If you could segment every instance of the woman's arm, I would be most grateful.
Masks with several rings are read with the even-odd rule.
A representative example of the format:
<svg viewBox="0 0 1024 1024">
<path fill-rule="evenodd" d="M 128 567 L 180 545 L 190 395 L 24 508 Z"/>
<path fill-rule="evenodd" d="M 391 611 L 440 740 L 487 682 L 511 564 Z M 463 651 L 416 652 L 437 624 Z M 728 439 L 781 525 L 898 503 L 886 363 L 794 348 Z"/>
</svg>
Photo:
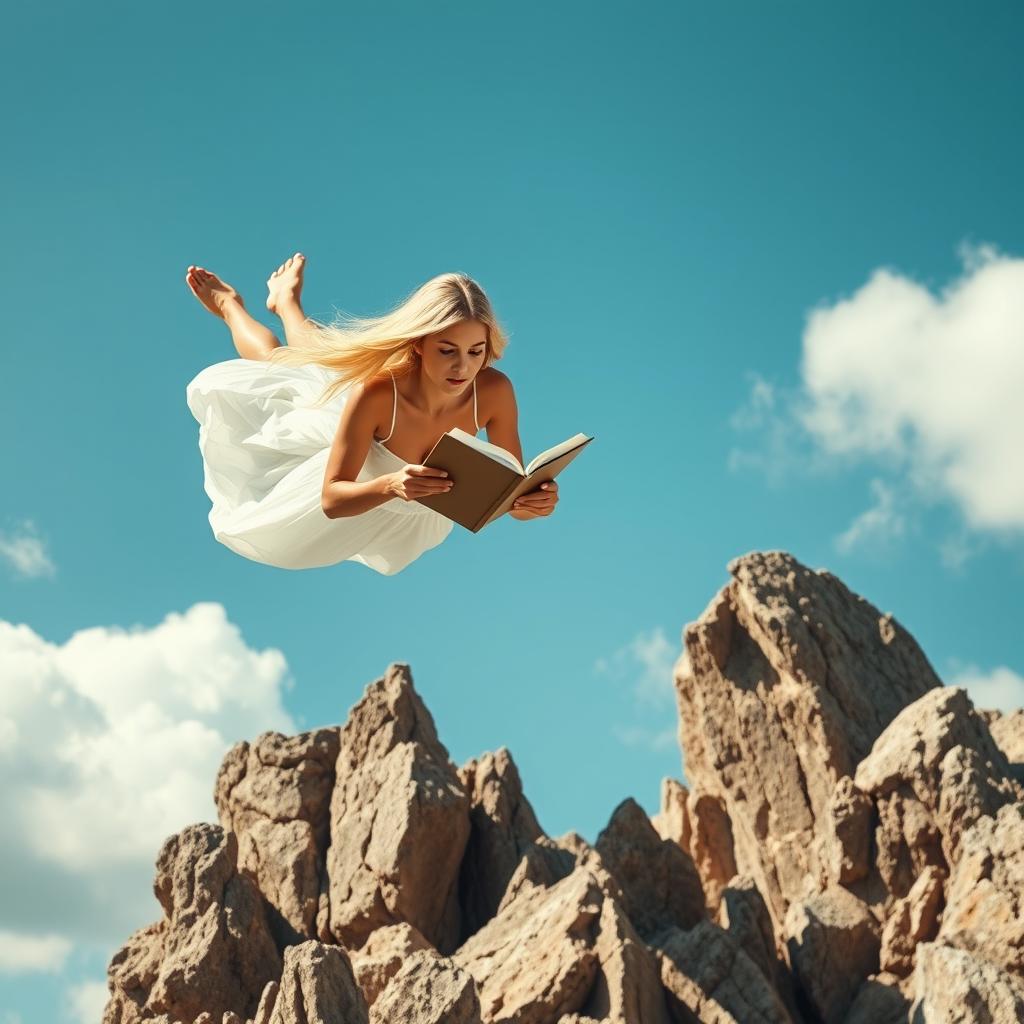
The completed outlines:
<svg viewBox="0 0 1024 1024">
<path fill-rule="evenodd" d="M 488 440 L 515 455 L 521 465 L 523 461 L 522 449 L 518 429 L 518 412 L 512 383 L 506 375 L 492 368 L 494 376 L 490 406 L 492 411 L 486 423 Z M 521 495 L 508 514 L 516 520 L 527 520 L 548 515 L 552 512 L 557 501 L 557 482 L 550 481 L 534 491 Z"/>
<path fill-rule="evenodd" d="M 394 497 L 390 490 L 390 474 L 365 481 L 356 482 L 355 478 L 364 464 L 380 415 L 374 389 L 364 386 L 355 386 L 343 409 L 325 470 L 321 504 L 325 515 L 331 519 L 359 514 L 379 506 Z"/>
<path fill-rule="evenodd" d="M 365 481 L 354 480 L 365 462 L 373 435 L 384 414 L 384 403 L 391 409 L 390 389 L 385 393 L 382 388 L 371 386 L 355 387 L 342 412 L 325 471 L 321 502 L 324 513 L 330 519 L 357 515 L 375 508 L 396 497 L 408 500 L 446 491 L 452 486 L 443 470 L 416 465 L 404 465 L 401 470 Z"/>
</svg>

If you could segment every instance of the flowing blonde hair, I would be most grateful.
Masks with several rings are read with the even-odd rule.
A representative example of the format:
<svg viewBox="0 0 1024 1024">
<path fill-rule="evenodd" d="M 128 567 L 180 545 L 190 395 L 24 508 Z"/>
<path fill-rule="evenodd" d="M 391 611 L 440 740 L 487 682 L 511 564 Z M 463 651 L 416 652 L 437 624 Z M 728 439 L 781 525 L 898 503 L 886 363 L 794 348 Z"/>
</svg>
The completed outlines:
<svg viewBox="0 0 1024 1024">
<path fill-rule="evenodd" d="M 272 351 L 268 360 L 293 365 L 316 363 L 336 372 L 339 378 L 327 386 L 316 404 L 321 405 L 342 389 L 359 382 L 365 383 L 391 372 L 398 376 L 411 372 L 420 359 L 412 347 L 413 341 L 469 320 L 481 321 L 487 331 L 485 366 L 500 358 L 509 340 L 496 319 L 486 293 L 473 279 L 463 273 L 443 273 L 425 282 L 390 312 L 377 317 L 359 317 L 339 312 L 331 325 L 325 325 L 309 319 L 301 346 L 280 346 Z"/>
</svg>

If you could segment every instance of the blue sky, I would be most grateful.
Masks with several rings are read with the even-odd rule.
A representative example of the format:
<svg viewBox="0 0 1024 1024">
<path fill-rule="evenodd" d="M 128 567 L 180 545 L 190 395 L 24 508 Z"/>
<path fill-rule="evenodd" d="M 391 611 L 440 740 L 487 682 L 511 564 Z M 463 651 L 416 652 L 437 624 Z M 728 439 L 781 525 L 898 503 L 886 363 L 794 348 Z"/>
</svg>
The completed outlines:
<svg viewBox="0 0 1024 1024">
<path fill-rule="evenodd" d="M 1020 705 L 1024 662 L 1018 643 L 1024 516 L 1022 445 L 1024 218 L 1019 200 L 1022 12 L 1016 4 L 796 4 L 487 5 L 456 3 L 302 6 L 43 5 L 7 13 L 0 68 L 8 94 L 3 200 L 6 336 L 0 527 L 0 752 L 11 833 L 0 848 L 0 1022 L 97 1020 L 106 961 L 128 932 L 159 915 L 148 886 L 160 838 L 195 820 L 213 820 L 212 775 L 227 745 L 263 730 L 336 724 L 390 661 L 407 661 L 455 762 L 507 745 L 545 830 L 594 838 L 626 795 L 655 812 L 662 776 L 683 777 L 670 676 L 682 632 L 727 580 L 726 562 L 750 550 L 784 548 L 813 568 L 826 568 L 911 630 L 944 680 L 968 684 L 981 704 Z M 460 269 L 483 284 L 512 340 L 499 366 L 516 384 L 526 457 L 580 430 L 597 439 L 563 475 L 556 514 L 537 522 L 503 521 L 475 536 L 460 530 L 401 574 L 386 578 L 354 563 L 296 574 L 248 562 L 213 542 L 186 382 L 205 365 L 234 355 L 226 329 L 196 303 L 183 281 L 188 263 L 203 264 L 234 284 L 264 323 L 265 277 L 296 249 L 308 255 L 306 311 L 380 313 L 434 274 Z"/>
</svg>

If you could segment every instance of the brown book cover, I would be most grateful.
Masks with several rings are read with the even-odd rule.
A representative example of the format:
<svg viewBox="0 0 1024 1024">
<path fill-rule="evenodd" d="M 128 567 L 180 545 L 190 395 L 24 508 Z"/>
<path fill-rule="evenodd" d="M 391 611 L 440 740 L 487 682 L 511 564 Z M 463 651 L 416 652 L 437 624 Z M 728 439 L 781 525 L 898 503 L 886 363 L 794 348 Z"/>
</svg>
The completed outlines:
<svg viewBox="0 0 1024 1024">
<path fill-rule="evenodd" d="M 475 533 L 507 512 L 520 494 L 534 490 L 542 483 L 555 478 L 594 438 L 579 434 L 539 454 L 524 470 L 511 453 L 455 427 L 439 439 L 422 464 L 446 470 L 454 484 L 450 492 L 414 499 Z"/>
</svg>

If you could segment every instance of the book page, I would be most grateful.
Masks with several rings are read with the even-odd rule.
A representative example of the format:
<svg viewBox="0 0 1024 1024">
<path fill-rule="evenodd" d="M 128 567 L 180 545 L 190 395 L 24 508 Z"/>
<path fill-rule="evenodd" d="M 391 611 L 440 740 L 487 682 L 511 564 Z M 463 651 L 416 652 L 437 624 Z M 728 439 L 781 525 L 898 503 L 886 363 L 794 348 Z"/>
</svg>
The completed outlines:
<svg viewBox="0 0 1024 1024">
<path fill-rule="evenodd" d="M 516 457 L 506 450 L 492 443 L 478 438 L 459 428 L 455 427 L 448 431 L 453 438 L 482 453 L 522 475 L 526 475 L 525 470 Z"/>
<path fill-rule="evenodd" d="M 524 475 L 530 475 L 537 467 L 555 459 L 588 439 L 588 435 L 578 433 L 572 437 L 552 447 L 537 455 L 527 466 Z"/>
</svg>

